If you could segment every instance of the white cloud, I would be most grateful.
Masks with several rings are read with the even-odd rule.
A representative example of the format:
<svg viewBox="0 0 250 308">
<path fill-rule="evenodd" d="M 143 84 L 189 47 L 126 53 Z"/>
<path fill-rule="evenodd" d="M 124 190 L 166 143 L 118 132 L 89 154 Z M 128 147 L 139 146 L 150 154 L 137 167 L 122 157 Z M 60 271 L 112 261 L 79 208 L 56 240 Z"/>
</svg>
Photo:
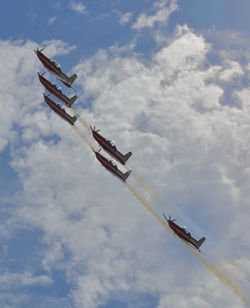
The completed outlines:
<svg viewBox="0 0 250 308">
<path fill-rule="evenodd" d="M 231 50 L 232 52 L 232 48 L 241 49 L 248 49 L 249 43 L 250 43 L 249 38 L 247 35 L 241 32 L 234 30 L 225 30 L 209 29 L 205 31 L 204 30 L 204 35 L 209 38 L 209 40 L 215 43 L 218 49 L 219 48 L 225 49 L 229 51 Z"/>
<path fill-rule="evenodd" d="M 59 9 L 57 8 L 61 8 L 62 4 L 60 1 L 58 1 L 54 3 L 53 6 L 53 7 Z"/>
<path fill-rule="evenodd" d="M 44 275 L 36 276 L 29 272 L 25 272 L 23 273 L 4 273 L 0 274 L 0 284 L 1 282 L 0 288 L 1 290 L 5 290 L 14 289 L 12 288 L 18 289 L 23 287 L 39 285 L 42 286 L 47 285 L 53 283 L 52 279 L 46 275 Z"/>
<path fill-rule="evenodd" d="M 48 21 L 48 25 L 50 25 L 54 24 L 56 20 L 56 16 L 51 17 Z"/>
<path fill-rule="evenodd" d="M 229 68 L 224 69 L 219 76 L 219 79 L 224 81 L 227 82 L 231 82 L 237 78 L 243 76 L 244 73 L 242 68 L 240 64 L 238 62 L 234 61 L 230 61 L 228 64 Z"/>
<path fill-rule="evenodd" d="M 6 144 L 12 138 L 12 165 L 22 181 L 22 191 L 15 195 L 13 202 L 17 207 L 13 212 L 24 228 L 31 225 L 44 231 L 44 243 L 48 245 L 40 267 L 48 271 L 57 268 L 64 269 L 68 281 L 72 286 L 72 298 L 76 307 L 97 307 L 114 298 L 126 298 L 127 302 L 137 294 L 159 297 L 159 307 L 182 307 L 186 305 L 210 307 L 243 307 L 240 301 L 231 293 L 195 259 L 133 198 L 122 184 L 108 173 L 95 159 L 94 155 L 74 133 L 68 125 L 40 103 L 42 90 L 36 79 L 35 73 L 39 67 L 38 60 L 30 61 L 35 43 L 19 44 L 3 41 L 0 47 L 0 54 L 7 59 L 1 65 L 4 78 L 0 79 L 1 99 L 6 102 L 6 117 L 2 116 L 2 122 L 7 120 L 8 130 L 2 128 L 1 135 Z M 204 228 L 203 233 L 209 238 L 203 248 L 208 255 L 214 247 L 211 238 L 215 236 L 223 249 L 230 255 L 237 251 L 239 259 L 247 264 L 245 256 L 249 255 L 247 230 L 249 222 L 248 206 L 250 177 L 248 167 L 250 160 L 248 153 L 249 135 L 249 91 L 245 89 L 234 93 L 242 105 L 242 109 L 219 104 L 224 92 L 217 82 L 217 75 L 229 67 L 223 62 L 214 67 L 207 64 L 207 55 L 212 47 L 201 37 L 184 26 L 178 28 L 170 41 L 145 61 L 130 48 L 103 50 L 78 65 L 75 69 L 78 75 L 76 82 L 83 91 L 75 107 L 91 124 L 102 130 L 103 135 L 114 139 L 122 153 L 132 149 L 133 155 L 128 164 L 154 186 L 161 196 L 157 201 L 149 199 L 158 213 L 168 212 L 166 199 L 192 218 L 190 228 L 195 227 L 195 221 Z M 50 55 L 69 52 L 71 47 L 60 42 L 52 41 L 45 51 Z M 89 98 L 93 102 L 91 110 L 82 109 Z M 132 176 L 128 181 L 142 191 L 141 187 Z M 32 277 L 24 279 L 23 283 L 35 282 Z M 40 283 L 49 283 L 49 279 L 39 279 Z M 16 91 L 11 91 L 14 83 L 18 86 Z M 13 123 L 18 123 L 18 130 L 13 127 Z M 7 61 L 9 57 L 14 58 L 13 62 Z M 170 213 L 180 220 L 180 216 Z M 158 10 L 162 2 L 158 2 Z M 54 134 L 59 137 L 55 141 Z"/>
<path fill-rule="evenodd" d="M 72 10 L 81 14 L 85 14 L 86 12 L 86 8 L 84 4 L 80 2 L 72 1 L 70 1 L 69 4 L 69 6 Z"/>
<path fill-rule="evenodd" d="M 148 15 L 144 13 L 140 14 L 135 23 L 132 27 L 134 29 L 139 30 L 143 28 L 151 28 L 155 26 L 155 24 L 157 24 L 166 25 L 168 21 L 170 16 L 173 12 L 177 10 L 178 6 L 176 0 L 160 0 L 156 2 L 155 2 L 153 8 L 154 6 L 154 15 Z"/>
<path fill-rule="evenodd" d="M 119 23 L 123 25 L 127 23 L 132 19 L 130 18 L 134 15 L 133 14 L 132 12 L 128 12 L 128 13 L 123 14 L 120 16 Z"/>
</svg>

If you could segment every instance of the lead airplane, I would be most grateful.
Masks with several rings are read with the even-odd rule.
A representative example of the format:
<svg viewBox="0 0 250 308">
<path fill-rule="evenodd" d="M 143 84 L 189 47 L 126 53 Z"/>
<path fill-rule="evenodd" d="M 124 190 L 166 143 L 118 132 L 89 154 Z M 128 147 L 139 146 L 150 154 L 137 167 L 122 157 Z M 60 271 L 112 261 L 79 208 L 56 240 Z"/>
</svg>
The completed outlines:
<svg viewBox="0 0 250 308">
<path fill-rule="evenodd" d="M 44 99 L 47 104 L 48 104 L 50 108 L 62 118 L 68 122 L 69 124 L 74 125 L 74 124 L 77 119 L 77 117 L 75 116 L 71 116 L 58 104 L 57 104 L 46 95 L 44 93 Z"/>
<path fill-rule="evenodd" d="M 122 164 L 125 165 L 127 160 L 129 159 L 132 154 L 132 152 L 128 152 L 128 153 L 124 155 L 120 152 L 119 152 L 114 144 L 109 140 L 103 137 L 103 136 L 98 133 L 99 131 L 100 130 L 96 130 L 90 126 L 92 133 L 92 134 L 94 138 L 103 149 L 108 153 Z"/>
<path fill-rule="evenodd" d="M 200 247 L 204 242 L 206 239 L 207 238 L 203 237 L 199 240 L 194 239 L 191 235 L 190 232 L 187 231 L 185 227 L 180 226 L 175 223 L 175 219 L 171 219 L 171 216 L 169 216 L 169 220 L 163 213 L 164 218 L 167 220 L 169 226 L 173 231 L 176 235 L 189 244 L 193 247 L 200 251 Z"/>
<path fill-rule="evenodd" d="M 77 97 L 75 94 L 74 96 L 70 98 L 63 94 L 61 90 L 56 86 L 58 85 L 53 84 L 48 80 L 44 77 L 43 78 L 43 74 L 41 74 L 37 73 L 40 81 L 47 90 L 56 97 L 62 101 L 66 104 L 66 106 L 70 108 L 77 98 Z"/>
<path fill-rule="evenodd" d="M 58 77 L 67 87 L 71 87 L 73 83 L 77 77 L 76 73 L 69 77 L 63 72 L 58 64 L 54 61 L 50 59 L 42 53 L 42 52 L 44 48 L 40 50 L 37 47 L 37 50 L 34 50 L 34 51 L 39 59 L 47 70 Z"/>
<path fill-rule="evenodd" d="M 95 151 L 92 147 L 93 152 L 94 152 L 96 157 L 98 160 L 102 165 L 105 168 L 114 175 L 118 177 L 118 178 L 124 182 L 126 182 L 127 179 L 130 174 L 133 171 L 129 170 L 125 173 L 123 173 L 118 169 L 117 165 L 116 165 L 110 160 L 109 160 L 99 153 L 101 149 L 99 151 Z"/>
</svg>

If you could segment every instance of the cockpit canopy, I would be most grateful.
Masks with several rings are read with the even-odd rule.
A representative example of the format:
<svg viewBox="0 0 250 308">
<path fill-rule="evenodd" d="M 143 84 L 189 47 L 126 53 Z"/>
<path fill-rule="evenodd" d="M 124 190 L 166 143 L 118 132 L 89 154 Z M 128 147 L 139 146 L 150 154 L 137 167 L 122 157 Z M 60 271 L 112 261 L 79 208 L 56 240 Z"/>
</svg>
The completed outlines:
<svg viewBox="0 0 250 308">
<path fill-rule="evenodd" d="M 60 63 L 59 65 L 55 60 L 50 61 L 58 68 L 60 69 L 61 67 Z"/>
</svg>

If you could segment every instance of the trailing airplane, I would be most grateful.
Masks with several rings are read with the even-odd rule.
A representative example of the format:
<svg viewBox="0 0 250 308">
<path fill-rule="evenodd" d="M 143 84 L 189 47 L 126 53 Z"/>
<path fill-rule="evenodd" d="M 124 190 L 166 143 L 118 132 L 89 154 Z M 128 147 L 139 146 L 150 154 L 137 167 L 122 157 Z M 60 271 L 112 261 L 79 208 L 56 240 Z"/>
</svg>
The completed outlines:
<svg viewBox="0 0 250 308">
<path fill-rule="evenodd" d="M 42 53 L 42 52 L 44 49 L 44 48 L 40 50 L 37 47 L 37 50 L 34 50 L 34 51 L 46 69 L 57 76 L 59 80 L 63 82 L 67 87 L 71 87 L 73 83 L 77 77 L 76 73 L 69 77 L 62 71 L 60 67 L 55 61 L 51 60 Z"/>
<path fill-rule="evenodd" d="M 43 74 L 41 74 L 37 73 L 40 81 L 47 90 L 56 97 L 62 101 L 66 104 L 66 106 L 70 108 L 75 101 L 76 101 L 77 97 L 76 95 L 70 98 L 63 94 L 61 90 L 57 85 L 53 84 L 48 80 L 44 77 L 43 78 Z"/>
<path fill-rule="evenodd" d="M 99 132 L 99 130 L 95 130 L 95 127 L 93 128 L 90 126 L 92 133 L 92 134 L 94 138 L 104 150 L 108 153 L 118 161 L 122 164 L 125 165 L 127 160 L 129 159 L 132 154 L 132 152 L 128 152 L 128 153 L 124 155 L 120 152 L 118 151 L 116 147 L 112 142 L 112 141 L 105 138 L 97 132 Z"/>
<path fill-rule="evenodd" d="M 99 153 L 101 149 L 97 152 L 92 148 L 96 156 L 96 157 L 102 165 L 104 167 L 110 172 L 124 182 L 126 182 L 126 181 L 128 177 L 131 173 L 133 171 L 129 170 L 125 173 L 123 173 L 118 169 L 117 165 L 116 165 L 110 160 L 109 160 Z"/>
<path fill-rule="evenodd" d="M 44 98 L 45 102 L 49 105 L 50 108 L 62 118 L 72 125 L 74 125 L 74 124 L 77 119 L 77 117 L 75 116 L 71 116 L 67 113 L 66 112 L 59 104 L 57 104 L 53 101 L 46 95 L 44 93 Z"/>
<path fill-rule="evenodd" d="M 177 236 L 178 236 L 183 240 L 189 244 L 193 247 L 200 251 L 200 247 L 206 239 L 207 238 L 203 237 L 199 240 L 194 239 L 191 235 L 190 232 L 187 231 L 185 227 L 180 226 L 175 223 L 175 219 L 171 219 L 171 216 L 169 216 L 169 220 L 163 213 L 164 218 L 167 220 L 169 226 Z"/>
</svg>

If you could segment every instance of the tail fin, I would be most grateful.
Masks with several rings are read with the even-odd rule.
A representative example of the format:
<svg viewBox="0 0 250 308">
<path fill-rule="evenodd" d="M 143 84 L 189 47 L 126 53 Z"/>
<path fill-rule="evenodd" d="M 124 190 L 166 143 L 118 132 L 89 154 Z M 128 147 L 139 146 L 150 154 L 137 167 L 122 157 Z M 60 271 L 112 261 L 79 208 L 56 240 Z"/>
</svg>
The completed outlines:
<svg viewBox="0 0 250 308">
<path fill-rule="evenodd" d="M 77 78 L 77 74 L 72 74 L 74 75 L 70 76 L 68 82 L 72 85 L 76 78 Z"/>
<path fill-rule="evenodd" d="M 128 170 L 124 175 L 123 177 L 125 181 L 126 180 L 132 172 L 132 170 Z"/>
<path fill-rule="evenodd" d="M 69 99 L 70 105 L 71 107 L 75 101 L 76 101 L 77 97 L 75 94 L 74 96 Z"/>
<path fill-rule="evenodd" d="M 199 247 L 203 244 L 206 239 L 207 238 L 203 237 L 201 239 L 197 241 L 197 246 Z"/>
<path fill-rule="evenodd" d="M 132 153 L 133 152 L 128 152 L 128 153 L 124 155 L 124 160 L 125 162 L 131 157 Z"/>
</svg>

